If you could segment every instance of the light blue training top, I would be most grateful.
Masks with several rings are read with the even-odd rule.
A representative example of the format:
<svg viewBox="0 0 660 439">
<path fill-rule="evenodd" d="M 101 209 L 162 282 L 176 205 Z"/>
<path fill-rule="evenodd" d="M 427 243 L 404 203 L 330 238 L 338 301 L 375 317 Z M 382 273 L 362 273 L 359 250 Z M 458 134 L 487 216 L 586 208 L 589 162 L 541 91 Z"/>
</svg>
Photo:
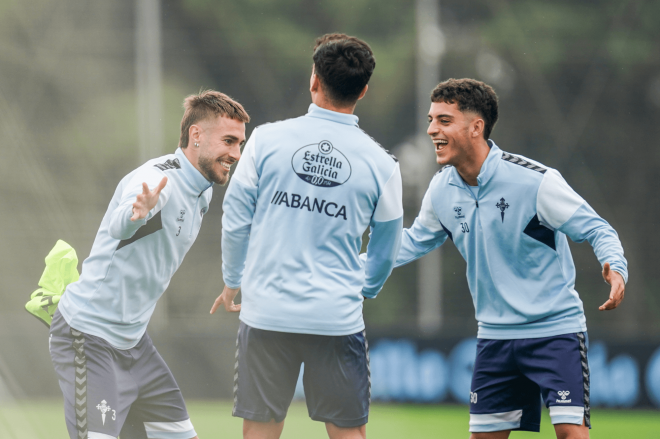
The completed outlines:
<svg viewBox="0 0 660 439">
<path fill-rule="evenodd" d="M 305 116 L 257 127 L 250 136 L 224 198 L 222 238 L 223 277 L 227 286 L 242 289 L 240 319 L 249 326 L 272 331 L 326 335 L 348 335 L 364 330 L 362 311 L 363 297 L 375 297 L 391 272 L 399 249 L 403 215 L 401 177 L 397 161 L 357 126 L 357 116 L 325 110 L 313 104 Z M 366 265 L 359 258 L 363 233 L 371 226 Z"/>
<path fill-rule="evenodd" d="M 195 240 L 200 229 L 203 216 L 207 211 L 212 195 L 212 185 L 188 160 L 180 148 L 175 153 L 152 159 L 123 178 L 116 189 L 96 236 L 90 255 L 83 263 L 80 279 L 68 286 L 58 306 L 62 315 L 70 326 L 82 332 L 100 337 L 119 349 L 130 349 L 136 345 L 144 333 L 157 301 L 168 286 L 172 277 Z M 152 191 L 165 176 L 169 179 L 160 194 L 158 202 L 145 219 L 131 222 L 132 205 L 142 190 L 142 183 L 146 182 Z"/>
<path fill-rule="evenodd" d="M 575 269 L 566 236 L 577 242 L 589 241 L 601 265 L 606 262 L 628 282 L 627 264 L 618 236 L 612 227 L 604 220 L 571 188 L 557 171 L 524 157 L 503 152 L 490 140 L 491 149 L 478 177 L 479 191 L 476 197 L 454 167 L 446 166 L 435 175 L 423 200 L 421 211 L 411 228 L 403 231 L 402 246 L 396 262 L 397 267 L 406 264 L 437 248 L 449 237 L 467 262 L 467 277 L 474 304 L 479 327 L 477 337 L 487 339 L 513 339 L 545 337 L 587 330 L 582 303 L 575 289 Z"/>
</svg>

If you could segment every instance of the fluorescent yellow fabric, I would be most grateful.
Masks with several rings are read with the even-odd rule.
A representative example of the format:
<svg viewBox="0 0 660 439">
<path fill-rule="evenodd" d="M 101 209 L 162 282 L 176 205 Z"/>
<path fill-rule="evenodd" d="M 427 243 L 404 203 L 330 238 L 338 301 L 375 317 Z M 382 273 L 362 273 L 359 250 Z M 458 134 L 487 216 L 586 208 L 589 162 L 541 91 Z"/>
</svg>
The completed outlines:
<svg viewBox="0 0 660 439">
<path fill-rule="evenodd" d="M 75 250 L 67 243 L 59 239 L 56 244 L 46 257 L 45 260 L 46 266 L 38 284 L 41 288 L 38 289 L 31 294 L 31 299 L 25 306 L 27 311 L 49 326 L 60 299 L 65 290 L 67 285 L 78 280 L 79 276 L 77 269 L 78 259 Z"/>
</svg>

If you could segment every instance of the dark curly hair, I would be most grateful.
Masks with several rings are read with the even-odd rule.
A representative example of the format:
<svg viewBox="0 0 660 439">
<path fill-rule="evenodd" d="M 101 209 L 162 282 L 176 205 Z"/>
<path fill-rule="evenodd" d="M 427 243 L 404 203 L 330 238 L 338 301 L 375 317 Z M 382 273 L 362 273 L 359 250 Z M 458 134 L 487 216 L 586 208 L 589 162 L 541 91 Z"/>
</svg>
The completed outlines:
<svg viewBox="0 0 660 439">
<path fill-rule="evenodd" d="M 321 81 L 327 96 L 333 103 L 339 106 L 347 106 L 354 105 L 365 86 L 369 81 L 375 68 L 376 62 L 371 49 L 367 43 L 355 37 L 337 33 L 323 35 L 316 39 L 313 57 L 315 72 Z"/>
<path fill-rule="evenodd" d="M 484 137 L 487 141 L 498 119 L 498 98 L 492 87 L 480 81 L 468 78 L 460 79 L 451 78 L 438 84 L 431 93 L 431 101 L 435 103 L 442 102 L 450 104 L 457 103 L 458 110 L 462 112 L 472 112 L 480 115 L 483 119 L 485 124 L 484 131 Z"/>
</svg>

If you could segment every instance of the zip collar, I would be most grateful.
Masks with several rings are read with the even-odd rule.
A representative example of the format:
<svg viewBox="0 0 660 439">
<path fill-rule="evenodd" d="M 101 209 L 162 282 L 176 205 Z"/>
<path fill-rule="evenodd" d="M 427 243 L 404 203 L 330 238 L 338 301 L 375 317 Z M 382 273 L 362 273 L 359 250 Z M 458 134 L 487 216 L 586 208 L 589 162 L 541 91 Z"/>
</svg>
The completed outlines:
<svg viewBox="0 0 660 439">
<path fill-rule="evenodd" d="M 312 103 L 309 107 L 308 112 L 305 116 L 330 120 L 338 123 L 355 126 L 357 127 L 359 119 L 357 115 L 341 113 L 322 108 Z"/>
<path fill-rule="evenodd" d="M 478 185 L 481 186 L 487 184 L 494 174 L 501 161 L 502 151 L 493 141 L 489 139 L 488 144 L 490 148 L 490 151 L 486 159 L 482 165 L 480 172 L 477 178 Z M 449 184 L 460 187 L 464 187 L 465 183 L 455 167 L 452 167 L 449 179 Z"/>
<path fill-rule="evenodd" d="M 177 148 L 175 155 L 178 159 L 181 166 L 181 170 L 185 178 L 193 189 L 200 194 L 212 186 L 214 182 L 209 182 L 192 164 L 184 153 L 181 148 Z"/>
</svg>

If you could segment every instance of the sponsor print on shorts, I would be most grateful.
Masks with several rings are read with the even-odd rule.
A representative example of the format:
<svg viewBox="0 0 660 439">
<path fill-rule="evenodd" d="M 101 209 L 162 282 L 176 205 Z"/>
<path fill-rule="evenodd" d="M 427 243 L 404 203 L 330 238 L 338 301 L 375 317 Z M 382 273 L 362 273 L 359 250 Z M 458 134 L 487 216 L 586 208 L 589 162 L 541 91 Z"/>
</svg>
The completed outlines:
<svg viewBox="0 0 660 439">
<path fill-rule="evenodd" d="M 352 168 L 345 155 L 336 148 L 328 141 L 325 140 L 318 143 L 307 145 L 301 148 L 295 152 L 292 158 L 292 167 L 297 176 L 304 181 L 312 185 L 322 187 L 335 187 L 343 184 L 351 177 Z"/>
</svg>

